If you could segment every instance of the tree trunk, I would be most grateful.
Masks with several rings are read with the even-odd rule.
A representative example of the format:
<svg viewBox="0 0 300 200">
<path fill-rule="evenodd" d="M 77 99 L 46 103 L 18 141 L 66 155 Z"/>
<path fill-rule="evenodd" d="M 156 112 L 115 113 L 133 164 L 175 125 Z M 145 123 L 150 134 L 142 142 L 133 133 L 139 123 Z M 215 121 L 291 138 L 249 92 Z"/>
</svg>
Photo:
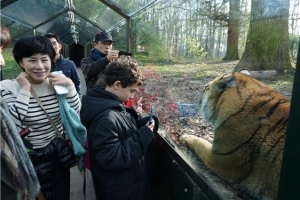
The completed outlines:
<svg viewBox="0 0 300 200">
<path fill-rule="evenodd" d="M 228 28 L 227 43 L 227 47 L 225 57 L 221 60 L 225 61 L 232 60 L 239 60 L 238 48 L 239 30 L 240 25 L 239 24 L 240 3 L 240 0 L 231 0 L 229 1 L 230 5 L 229 15 Z"/>
<path fill-rule="evenodd" d="M 270 0 L 252 0 L 251 13 L 251 19 L 245 50 L 242 58 L 234 70 L 237 71 L 241 69 L 247 69 L 252 71 L 259 70 L 277 70 L 280 74 L 286 69 L 291 69 L 292 67 L 289 51 L 288 30 L 288 22 L 289 0 L 280 0 L 276 1 Z"/>
</svg>

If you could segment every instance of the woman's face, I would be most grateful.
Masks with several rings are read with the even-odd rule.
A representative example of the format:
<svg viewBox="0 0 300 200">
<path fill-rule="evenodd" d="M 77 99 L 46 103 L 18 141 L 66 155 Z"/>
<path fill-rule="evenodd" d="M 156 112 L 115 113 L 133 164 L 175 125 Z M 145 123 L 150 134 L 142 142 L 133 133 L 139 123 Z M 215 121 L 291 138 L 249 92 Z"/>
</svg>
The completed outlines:
<svg viewBox="0 0 300 200">
<path fill-rule="evenodd" d="M 44 82 L 50 72 L 51 66 L 51 60 L 48 54 L 43 54 L 40 53 L 33 55 L 30 57 L 23 58 L 21 62 L 19 63 L 20 65 L 28 75 L 30 77 L 29 82 L 33 84 L 40 84 Z"/>
</svg>

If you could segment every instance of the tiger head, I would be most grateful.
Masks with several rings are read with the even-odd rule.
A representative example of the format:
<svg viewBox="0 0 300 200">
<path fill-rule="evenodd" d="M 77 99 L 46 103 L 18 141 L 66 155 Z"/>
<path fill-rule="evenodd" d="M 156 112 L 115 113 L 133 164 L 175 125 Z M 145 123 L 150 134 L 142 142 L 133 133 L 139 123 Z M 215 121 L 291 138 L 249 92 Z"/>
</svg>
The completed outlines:
<svg viewBox="0 0 300 200">
<path fill-rule="evenodd" d="M 236 183 L 240 189 L 247 192 L 256 199 L 276 199 L 280 171 L 287 127 L 290 104 L 290 100 L 266 85 L 246 74 L 239 72 L 235 72 L 231 74 L 218 77 L 210 82 L 206 85 L 201 98 L 199 107 L 201 116 L 205 119 L 212 123 L 214 130 L 213 141 L 208 141 L 201 137 L 193 135 L 183 135 L 181 138 L 187 145 L 193 149 L 206 165 L 222 178 L 232 183 Z"/>
<path fill-rule="evenodd" d="M 242 119 L 246 116 L 250 116 L 249 113 L 254 109 L 261 104 L 266 101 L 271 101 L 275 98 L 284 98 L 274 90 L 269 87 L 256 79 L 251 77 L 248 73 L 242 72 L 235 72 L 228 75 L 224 75 L 216 78 L 207 84 L 204 89 L 202 96 L 199 103 L 199 111 L 201 116 L 208 121 L 213 124 L 214 130 L 221 126 L 222 123 L 229 117 L 233 115 L 243 115 L 243 118 L 236 118 L 236 120 Z M 268 111 L 259 109 L 257 108 L 255 115 L 263 117 Z"/>
</svg>

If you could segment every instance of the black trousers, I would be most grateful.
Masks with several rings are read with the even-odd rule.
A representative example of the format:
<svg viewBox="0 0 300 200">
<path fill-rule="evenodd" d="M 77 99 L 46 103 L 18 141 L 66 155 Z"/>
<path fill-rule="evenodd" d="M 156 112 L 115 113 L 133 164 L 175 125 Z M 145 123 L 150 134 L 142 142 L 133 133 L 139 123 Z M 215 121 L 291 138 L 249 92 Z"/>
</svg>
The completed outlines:
<svg viewBox="0 0 300 200">
<path fill-rule="evenodd" d="M 54 200 L 69 200 L 70 198 L 70 169 L 68 168 L 62 168 L 61 166 L 57 165 L 57 167 L 54 171 L 53 178 L 53 184 Z"/>
<path fill-rule="evenodd" d="M 44 195 L 46 199 L 47 200 L 69 200 L 70 198 L 70 169 L 62 168 L 56 166 L 53 172 L 53 195 L 49 196 Z M 42 192 L 43 194 L 43 189 Z"/>
</svg>

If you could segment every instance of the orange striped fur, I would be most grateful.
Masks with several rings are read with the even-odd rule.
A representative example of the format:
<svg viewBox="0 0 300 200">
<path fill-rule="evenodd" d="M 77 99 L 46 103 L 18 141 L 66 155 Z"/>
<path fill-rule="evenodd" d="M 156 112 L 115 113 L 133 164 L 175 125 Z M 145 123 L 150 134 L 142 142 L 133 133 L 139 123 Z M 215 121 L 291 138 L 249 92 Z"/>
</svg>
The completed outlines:
<svg viewBox="0 0 300 200">
<path fill-rule="evenodd" d="M 237 72 L 228 75 L 219 77 L 207 84 L 203 92 L 200 102 L 200 115 L 205 119 L 212 123 L 214 130 L 214 137 L 212 143 L 202 138 L 191 135 L 186 135 L 182 136 L 182 140 L 201 158 L 206 165 L 222 178 L 235 185 L 243 191 L 256 199 L 276 199 L 286 132 L 290 105 L 290 100 L 259 81 L 247 75 Z"/>
</svg>

